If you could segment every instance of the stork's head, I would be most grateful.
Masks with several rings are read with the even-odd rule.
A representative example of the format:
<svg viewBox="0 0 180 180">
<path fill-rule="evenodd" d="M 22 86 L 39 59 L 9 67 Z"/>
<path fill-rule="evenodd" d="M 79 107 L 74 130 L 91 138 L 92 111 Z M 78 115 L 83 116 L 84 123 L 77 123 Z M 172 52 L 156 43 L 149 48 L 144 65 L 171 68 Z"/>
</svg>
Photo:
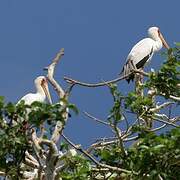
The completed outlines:
<svg viewBox="0 0 180 180">
<path fill-rule="evenodd" d="M 161 41 L 163 46 L 168 49 L 170 48 L 166 41 L 165 40 L 161 32 L 160 33 L 160 29 L 157 27 L 151 27 L 148 29 L 148 33 L 149 37 L 156 41 L 160 40 Z"/>
<path fill-rule="evenodd" d="M 51 96 L 49 92 L 48 84 L 47 79 L 45 76 L 38 76 L 35 80 L 34 82 L 37 89 L 38 91 L 38 89 L 42 89 L 48 100 L 51 105 L 52 103 L 52 101 Z"/>
</svg>

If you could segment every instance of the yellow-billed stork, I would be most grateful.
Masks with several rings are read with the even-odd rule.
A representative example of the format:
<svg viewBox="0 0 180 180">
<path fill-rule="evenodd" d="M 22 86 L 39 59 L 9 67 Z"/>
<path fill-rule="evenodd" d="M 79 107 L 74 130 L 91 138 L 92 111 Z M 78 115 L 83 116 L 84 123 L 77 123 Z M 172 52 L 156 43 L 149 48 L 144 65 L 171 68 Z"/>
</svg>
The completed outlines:
<svg viewBox="0 0 180 180">
<path fill-rule="evenodd" d="M 36 93 L 29 93 L 22 97 L 18 102 L 18 103 L 23 100 L 24 100 L 24 101 L 26 105 L 30 105 L 34 102 L 36 101 L 41 102 L 45 102 L 47 96 L 47 98 L 50 104 L 52 104 L 51 96 L 50 96 L 47 80 L 45 76 L 41 76 L 37 77 L 34 81 L 34 82 L 36 89 Z"/>
<path fill-rule="evenodd" d="M 150 27 L 148 30 L 148 38 L 145 38 L 138 42 L 131 50 L 127 58 L 126 62 L 121 73 L 124 76 L 129 76 L 125 79 L 129 82 L 128 83 L 132 80 L 133 82 L 134 76 L 134 75 L 132 72 L 133 69 L 140 69 L 144 67 L 146 63 L 150 61 L 154 53 L 155 52 L 159 51 L 163 46 L 168 49 L 169 49 L 169 47 L 163 36 L 160 31 L 158 27 Z"/>
</svg>

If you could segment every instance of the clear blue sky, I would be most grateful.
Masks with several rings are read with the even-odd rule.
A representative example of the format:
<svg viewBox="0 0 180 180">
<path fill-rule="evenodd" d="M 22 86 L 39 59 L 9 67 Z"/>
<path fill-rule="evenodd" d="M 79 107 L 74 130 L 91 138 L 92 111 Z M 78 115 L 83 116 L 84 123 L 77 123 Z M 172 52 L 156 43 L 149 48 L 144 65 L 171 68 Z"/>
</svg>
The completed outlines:
<svg viewBox="0 0 180 180">
<path fill-rule="evenodd" d="M 137 1 L 128 0 L 124 1 L 93 0 L 89 1 L 81 0 L 68 0 L 64 1 L 56 0 L 51 1 L 47 0 L 33 0 L 29 1 L 21 0 L 16 1 L 10 0 L 2 0 L 0 3 L 0 60 L 1 67 L 0 76 L 0 95 L 5 96 L 7 101 L 17 102 L 17 100 L 27 93 L 34 90 L 34 86 L 33 81 L 35 77 L 44 73 L 42 69 L 49 64 L 59 49 L 65 47 L 65 55 L 61 63 L 57 66 L 56 77 L 59 82 L 64 87 L 68 86 L 63 80 L 63 76 L 69 76 L 87 82 L 96 82 L 102 79 L 107 80 L 115 78 L 121 69 L 132 46 L 140 39 L 147 36 L 147 29 L 151 26 L 159 26 L 168 43 L 172 46 L 174 42 L 180 42 L 180 27 L 179 22 L 180 0 L 168 1 L 158 0 L 145 1 L 141 0 Z M 107 88 L 88 89 L 80 87 L 75 87 L 72 93 L 70 101 L 76 104 L 80 111 L 87 111 L 100 118 L 105 119 L 112 104 L 112 100 Z M 66 134 L 77 143 L 86 145 L 94 141 L 96 137 L 103 137 L 109 135 L 110 131 L 93 122 L 80 113 L 80 116 L 73 116 L 69 121 L 66 130 Z M 162 62 L 159 53 L 153 57 L 150 67 L 157 69 Z M 118 85 L 120 90 L 125 93 L 132 89 L 132 85 L 128 86 L 126 82 L 120 82 Z M 54 93 L 54 103 L 58 100 Z"/>
</svg>

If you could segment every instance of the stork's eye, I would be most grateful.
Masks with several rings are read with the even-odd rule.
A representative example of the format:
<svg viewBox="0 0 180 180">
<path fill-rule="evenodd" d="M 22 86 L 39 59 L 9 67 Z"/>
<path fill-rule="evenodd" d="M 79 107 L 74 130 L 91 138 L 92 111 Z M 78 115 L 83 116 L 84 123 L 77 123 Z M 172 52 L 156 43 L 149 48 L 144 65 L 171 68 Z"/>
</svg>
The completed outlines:
<svg viewBox="0 0 180 180">
<path fill-rule="evenodd" d="M 158 28 L 158 35 L 160 35 L 160 30 Z"/>
<path fill-rule="evenodd" d="M 41 81 L 41 85 L 45 83 L 46 83 L 46 79 L 42 79 Z"/>
</svg>

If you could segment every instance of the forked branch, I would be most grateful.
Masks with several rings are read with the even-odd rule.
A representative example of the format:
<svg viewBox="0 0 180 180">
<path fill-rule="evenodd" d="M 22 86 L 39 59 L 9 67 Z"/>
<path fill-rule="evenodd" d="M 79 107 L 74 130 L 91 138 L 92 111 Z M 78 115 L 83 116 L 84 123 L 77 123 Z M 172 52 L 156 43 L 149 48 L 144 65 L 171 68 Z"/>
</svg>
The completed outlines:
<svg viewBox="0 0 180 180">
<path fill-rule="evenodd" d="M 66 93 L 65 92 L 61 86 L 59 84 L 54 78 L 54 71 L 56 66 L 61 59 L 64 54 L 64 48 L 62 48 L 57 54 L 55 58 L 53 59 L 51 64 L 47 67 L 44 69 L 48 71 L 47 77 L 49 81 L 50 82 L 57 93 L 60 99 L 65 98 Z M 58 142 L 56 141 L 58 141 L 64 127 L 65 123 L 63 123 L 59 121 L 56 124 L 54 131 L 52 135 L 51 140 L 56 143 Z M 68 117 L 68 112 L 65 112 L 65 114 L 63 114 L 64 120 L 64 122 L 66 122 Z M 60 101 L 61 105 L 64 105 L 61 103 Z"/>
<path fill-rule="evenodd" d="M 63 98 L 65 94 L 64 90 L 62 88 L 57 82 L 54 78 L 54 71 L 57 64 L 61 59 L 64 54 L 64 48 L 62 48 L 57 54 L 55 58 L 53 59 L 51 64 L 47 67 L 43 69 L 48 71 L 47 77 L 49 81 L 52 85 L 60 98 Z"/>
</svg>

